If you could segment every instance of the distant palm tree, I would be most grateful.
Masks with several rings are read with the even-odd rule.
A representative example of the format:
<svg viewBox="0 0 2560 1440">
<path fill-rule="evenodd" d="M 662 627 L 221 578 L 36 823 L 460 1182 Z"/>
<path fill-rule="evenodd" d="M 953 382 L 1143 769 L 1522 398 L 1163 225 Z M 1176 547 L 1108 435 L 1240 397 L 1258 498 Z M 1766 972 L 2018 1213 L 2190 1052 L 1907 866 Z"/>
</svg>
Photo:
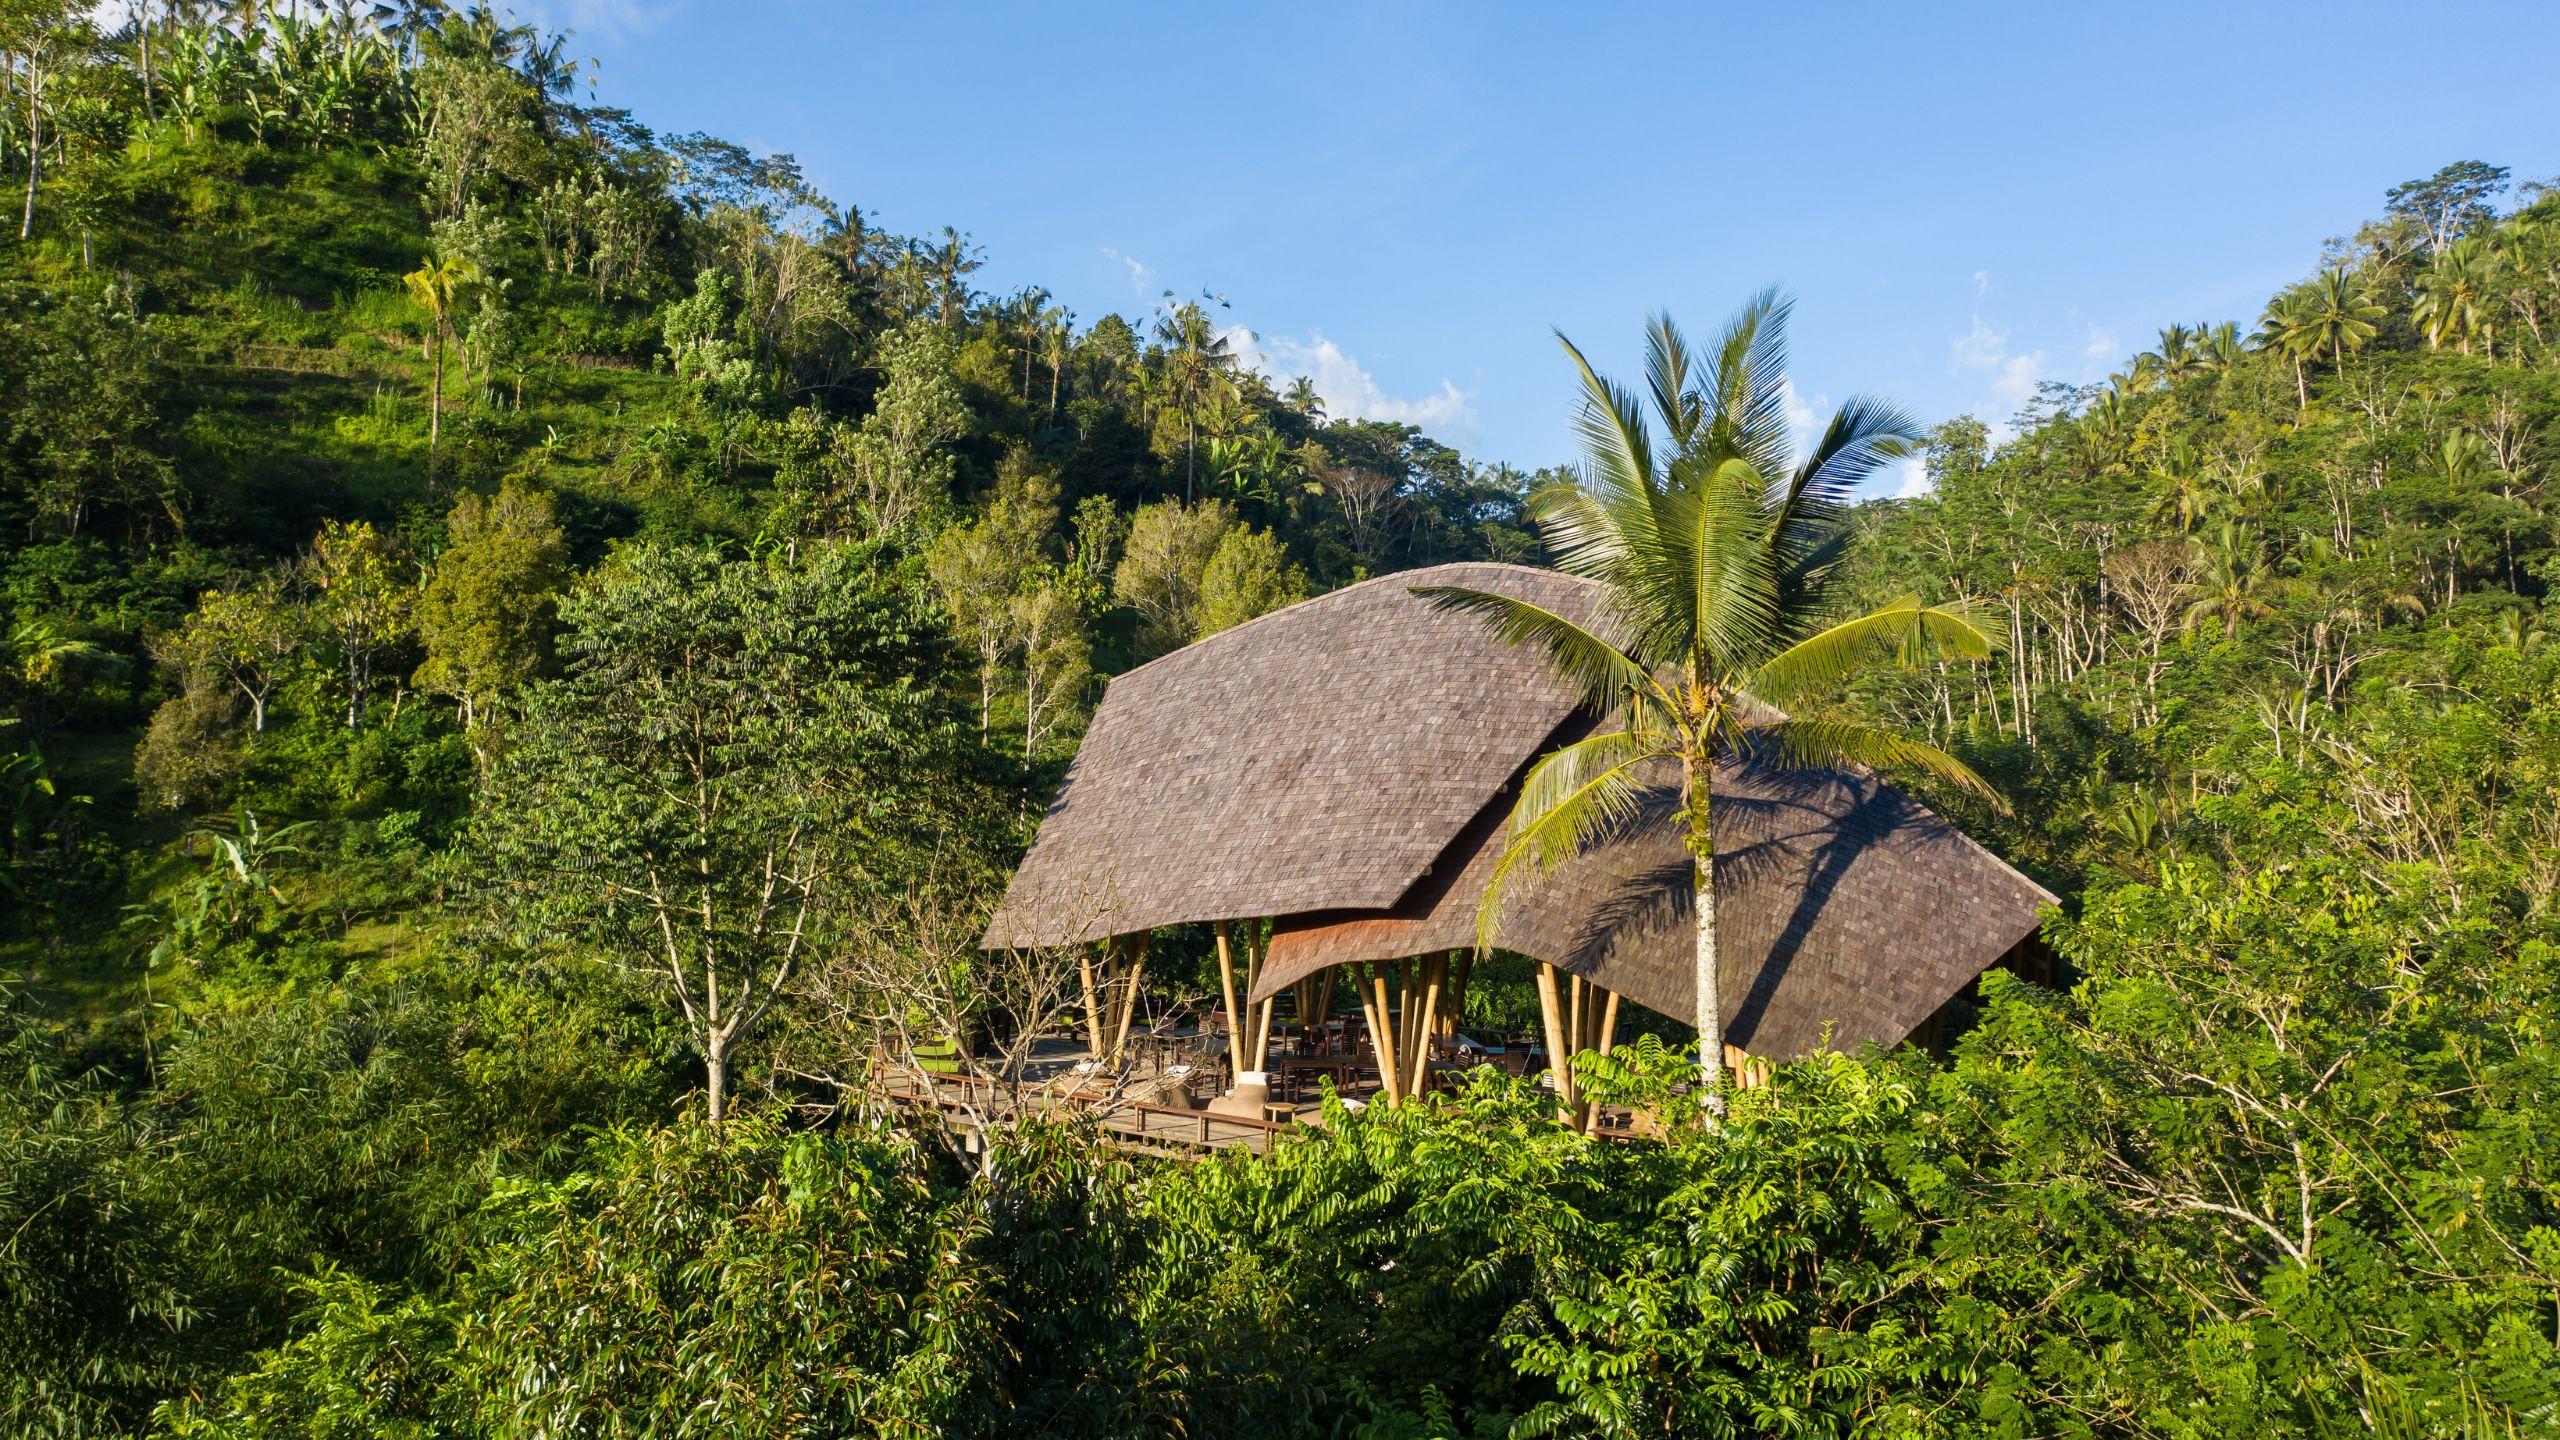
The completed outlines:
<svg viewBox="0 0 2560 1440">
<path fill-rule="evenodd" d="M 2469 354 L 2474 337 L 2488 339 L 2494 359 L 2494 321 L 2490 298 L 2498 262 L 2489 241 L 2477 236 L 2465 236 L 2443 249 L 2419 283 L 2413 316 L 2426 335 L 2431 349 L 2439 348 L 2448 337 L 2455 340 L 2463 354 Z"/>
<path fill-rule="evenodd" d="M 2254 339 L 2264 349 L 2282 356 L 2291 364 L 2297 383 L 2298 409 L 2308 411 L 2306 361 L 2314 340 L 2302 287 L 2297 286 L 2280 294 L 2269 303 Z"/>
<path fill-rule="evenodd" d="M 423 259 L 421 268 L 402 277 L 408 293 L 427 315 L 429 334 L 426 348 L 431 359 L 431 386 L 429 470 L 432 477 L 439 438 L 445 343 L 453 328 L 453 316 L 479 282 L 479 272 L 469 261 L 453 256 Z"/>
<path fill-rule="evenodd" d="M 2183 324 L 2173 324 L 2160 332 L 2158 348 L 2137 357 L 2135 376 L 2146 385 L 2172 386 L 2204 369 L 2204 355 L 2198 344 L 2198 332 Z"/>
<path fill-rule="evenodd" d="M 2220 621 L 2225 637 L 2235 636 L 2242 621 L 2274 613 L 2269 599 L 2279 581 L 2262 560 L 2255 538 L 2228 522 L 2220 527 L 2208 552 L 2205 572 L 2195 585 L 2195 596 L 2184 616 L 2185 627 L 2191 630 L 2208 621 Z"/>
<path fill-rule="evenodd" d="M 2082 452 L 2094 475 L 2105 475 L 2121 471 L 2132 454 L 2134 438 L 2134 418 L 2120 391 L 2109 389 L 2099 395 L 2082 418 L 2078 431 Z"/>
<path fill-rule="evenodd" d="M 1049 369 L 1051 382 L 1048 409 L 1049 417 L 1053 422 L 1057 415 L 1063 371 L 1072 356 L 1074 335 L 1072 311 L 1062 307 L 1051 307 L 1039 315 L 1038 342 L 1040 357 Z"/>
<path fill-rule="evenodd" d="M 2172 442 L 2158 463 L 2151 468 L 2150 478 L 2157 490 L 2153 511 L 2155 516 L 2173 519 L 2182 533 L 2192 531 L 2196 523 L 2208 513 L 2217 497 L 2206 484 L 2203 469 L 2191 445 L 2182 440 Z"/>
<path fill-rule="evenodd" d="M 2236 323 L 2225 321 L 2204 330 L 2199 342 L 2202 368 L 2212 372 L 2226 372 L 2236 365 L 2244 349 Z"/>
<path fill-rule="evenodd" d="M 2343 267 L 2331 267 L 2306 285 L 2299 318 L 2306 331 L 2306 357 L 2315 363 L 2325 354 L 2334 358 L 2339 374 L 2343 377 L 2345 356 L 2361 347 L 2377 333 L 2376 320 L 2386 313 L 2384 307 L 2374 302 L 2365 283 Z"/>
<path fill-rule="evenodd" d="M 1591 707 L 1618 722 L 1540 759 L 1524 779 L 1479 923 L 1489 945 L 1507 883 L 1525 866 L 1551 869 L 1630 814 L 1664 767 L 1678 765 L 1693 881 L 1701 1104 L 1711 1118 L 1722 1114 L 1725 1064 L 1718 973 L 1716 864 L 1710 823 L 1716 763 L 1744 758 L 1782 764 L 1912 765 L 1988 796 L 1986 783 L 1948 753 L 1882 729 L 1844 720 L 1791 718 L 1770 708 L 1838 683 L 1879 652 L 1988 654 L 1989 639 L 1962 613 L 1905 597 L 1866 614 L 1843 615 L 1834 582 L 1848 542 L 1847 507 L 1859 483 L 1916 449 L 1920 431 L 1904 413 L 1873 399 L 1856 398 L 1834 415 L 1809 456 L 1795 463 L 1787 418 L 1784 331 L 1789 303 L 1768 291 L 1741 309 L 1695 367 L 1687 342 L 1666 315 L 1648 325 L 1647 374 L 1658 437 L 1635 394 L 1599 376 L 1569 340 L 1563 342 L 1581 377 L 1584 476 L 1536 496 L 1534 510 L 1562 571 L 1603 582 L 1611 599 L 1602 634 L 1519 598 L 1452 587 L 1418 589 L 1436 605 L 1481 617 L 1508 643 L 1537 646 Z"/>
<path fill-rule="evenodd" d="M 1201 407 L 1228 385 L 1235 362 L 1227 337 L 1219 333 L 1202 305 L 1186 302 L 1165 313 L 1155 326 L 1155 336 L 1160 343 L 1166 393 L 1182 419 L 1186 468 L 1185 502 L 1195 497 L 1198 418 Z"/>
</svg>

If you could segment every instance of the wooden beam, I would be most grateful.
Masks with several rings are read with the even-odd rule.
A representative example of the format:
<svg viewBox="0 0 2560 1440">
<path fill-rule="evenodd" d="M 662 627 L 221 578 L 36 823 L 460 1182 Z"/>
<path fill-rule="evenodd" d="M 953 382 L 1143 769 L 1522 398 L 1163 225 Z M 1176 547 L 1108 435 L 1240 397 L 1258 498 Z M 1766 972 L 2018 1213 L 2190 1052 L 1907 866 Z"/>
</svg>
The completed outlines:
<svg viewBox="0 0 2560 1440">
<path fill-rule="evenodd" d="M 1620 995 L 1613 991 L 1609 993 L 1602 1019 L 1597 1048 L 1604 1055 L 1612 1052 L 1618 1022 Z"/>
<path fill-rule="evenodd" d="M 1224 1003 L 1224 1013 L 1227 1025 L 1231 1085 L 1235 1075 L 1250 1067 L 1245 1064 L 1242 1042 L 1242 1016 L 1238 1006 L 1237 992 L 1231 947 L 1231 921 L 1219 920 L 1215 927 L 1215 943 Z"/>
</svg>

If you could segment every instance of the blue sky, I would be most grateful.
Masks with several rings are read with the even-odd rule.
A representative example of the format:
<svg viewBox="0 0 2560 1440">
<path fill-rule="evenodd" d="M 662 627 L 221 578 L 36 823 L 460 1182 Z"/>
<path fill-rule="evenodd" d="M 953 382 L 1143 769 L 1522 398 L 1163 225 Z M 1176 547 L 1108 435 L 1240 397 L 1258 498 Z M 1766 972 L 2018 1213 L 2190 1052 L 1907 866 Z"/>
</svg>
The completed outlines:
<svg viewBox="0 0 2560 1440">
<path fill-rule="evenodd" d="M 2386 187 L 2461 158 L 2510 165 L 2519 181 L 2560 176 L 2560 96 L 2547 67 L 2560 42 L 2560 7 L 2548 4 L 2170 4 L 1645 6 L 1381 3 L 869 6 L 798 0 L 551 0 L 521 8 L 577 33 L 573 49 L 602 63 L 597 95 L 664 131 L 701 130 L 798 157 L 822 188 L 897 231 L 960 227 L 986 247 L 985 288 L 1041 284 L 1080 315 L 1143 314 L 1163 291 L 1221 293 L 1269 370 L 1314 375 L 1333 412 L 1409 419 L 1480 458 L 1533 466 L 1570 459 L 1571 386 L 1550 329 L 1572 334 L 1605 368 L 1633 372 L 1642 316 L 1661 306 L 1702 332 L 1763 284 L 1796 293 L 1795 384 L 1810 408 L 1874 390 L 1933 420 L 1962 412 L 2003 419 L 2040 379 L 2096 380 L 2172 321 L 2252 320 L 2269 291 L 2315 266 L 2321 242 L 2378 211 Z"/>
</svg>

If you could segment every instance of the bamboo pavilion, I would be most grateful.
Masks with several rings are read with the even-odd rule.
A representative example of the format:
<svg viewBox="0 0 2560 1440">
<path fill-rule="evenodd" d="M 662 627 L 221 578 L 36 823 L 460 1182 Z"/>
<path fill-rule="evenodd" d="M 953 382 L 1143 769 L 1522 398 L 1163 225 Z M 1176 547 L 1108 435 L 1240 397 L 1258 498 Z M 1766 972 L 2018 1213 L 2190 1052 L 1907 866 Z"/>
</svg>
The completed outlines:
<svg viewBox="0 0 2560 1440">
<path fill-rule="evenodd" d="M 1236 1102 L 1259 1105 L 1276 1002 L 1289 996 L 1301 1022 L 1327 1021 L 1339 972 L 1349 975 L 1380 1092 L 1391 1103 L 1429 1083 L 1433 1056 L 1454 1040 L 1478 938 L 1478 913 L 1518 781 L 1536 758 L 1597 724 L 1534 649 L 1503 645 L 1478 618 L 1433 608 L 1413 588 L 1451 585 L 1516 595 L 1588 625 L 1605 624 L 1606 593 L 1593 581 L 1520 565 L 1461 563 L 1379 577 L 1300 603 L 1208 638 L 1113 679 L 1061 789 L 982 939 L 986 948 L 1084 947 L 1087 1042 L 1096 1057 L 1116 1053 L 1130 1034 L 1151 931 L 1184 923 L 1215 926 Z M 1855 768 L 1788 770 L 1732 762 L 1717 773 L 1718 938 L 1728 1059 L 1748 1082 L 1755 1064 L 1829 1047 L 1934 1041 L 1985 969 L 2001 964 L 2050 978 L 2036 929 L 2052 895 L 1874 774 Z M 1610 1046 L 1622 998 L 1684 1022 L 1694 1017 L 1692 900 L 1676 772 L 1662 773 L 1635 815 L 1550 874 L 1513 889 L 1495 923 L 1494 945 L 1535 961 L 1548 1056 Z"/>
</svg>

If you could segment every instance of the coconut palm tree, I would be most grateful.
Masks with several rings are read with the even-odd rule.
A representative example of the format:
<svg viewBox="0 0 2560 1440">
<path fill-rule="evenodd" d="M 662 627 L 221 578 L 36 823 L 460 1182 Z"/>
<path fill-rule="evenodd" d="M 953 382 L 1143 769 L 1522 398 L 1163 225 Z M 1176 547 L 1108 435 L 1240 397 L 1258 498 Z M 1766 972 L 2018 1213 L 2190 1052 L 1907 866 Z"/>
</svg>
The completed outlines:
<svg viewBox="0 0 2560 1440">
<path fill-rule="evenodd" d="M 402 276 L 407 292 L 428 318 L 427 356 L 431 361 L 431 389 L 429 467 L 432 477 L 440 434 L 441 395 L 444 375 L 445 342 L 453 330 L 453 314 L 467 299 L 480 280 L 478 269 L 468 261 L 454 256 L 424 258 L 420 269 Z"/>
<path fill-rule="evenodd" d="M 2314 334 L 2308 318 L 2309 311 L 2304 286 L 2296 286 L 2280 294 L 2269 303 L 2253 338 L 2261 348 L 2282 356 L 2291 364 L 2297 383 L 2298 410 L 2308 411 L 2306 358 L 2310 355 Z"/>
<path fill-rule="evenodd" d="M 1524 779 L 1480 920 L 1482 942 L 1493 943 L 1505 886 L 1524 870 L 1550 869 L 1632 814 L 1642 795 L 1677 771 L 1692 869 L 1701 1104 L 1711 1119 L 1723 1113 L 1724 1051 L 1718 972 L 1716 861 L 1710 823 L 1717 763 L 1904 765 L 1989 796 L 1985 782 L 1950 754 L 1883 729 L 1846 720 L 1791 717 L 1774 708 L 1836 684 L 1878 653 L 1987 655 L 1990 641 L 1963 613 L 1905 597 L 1863 615 L 1842 612 L 1834 581 L 1848 542 L 1847 507 L 1858 484 L 1915 449 L 1920 431 L 1904 413 L 1874 399 L 1856 398 L 1834 415 L 1809 455 L 1796 463 L 1786 415 L 1784 334 L 1789 302 L 1765 291 L 1736 315 L 1700 357 L 1666 315 L 1649 323 L 1646 372 L 1654 420 L 1633 392 L 1603 377 L 1560 335 L 1581 379 L 1584 464 L 1581 481 L 1547 488 L 1533 508 L 1560 570 L 1604 583 L 1611 600 L 1597 630 L 1523 600 L 1451 586 L 1417 590 L 1436 605 L 1481 617 L 1507 643 L 1537 646 L 1590 707 L 1611 718 L 1598 732 L 1541 758 Z"/>
<path fill-rule="evenodd" d="M 2333 266 L 2304 286 L 2299 319 L 2306 332 L 2306 357 L 2315 363 L 2325 354 L 2334 358 L 2339 374 L 2343 376 L 2345 355 L 2360 348 L 2378 332 L 2375 321 L 2386 313 L 2384 307 L 2374 302 L 2364 282 L 2342 266 Z"/>
<path fill-rule="evenodd" d="M 1185 463 L 1185 502 L 1193 499 L 1196 486 L 1196 456 L 1200 411 L 1213 397 L 1229 392 L 1236 361 L 1227 336 L 1220 333 L 1201 304 L 1187 302 L 1172 308 L 1159 318 L 1155 330 L 1166 393 L 1182 420 Z"/>
<path fill-rule="evenodd" d="M 2219 621 L 2226 638 L 2236 635 L 2243 621 L 2273 614 L 2270 598 L 2279 588 L 2279 579 L 2264 563 L 2255 537 L 2234 524 L 2223 524 L 2208 551 L 2206 569 L 2194 586 L 2194 598 L 2184 614 L 2184 627 L 2192 630 L 2209 621 Z"/>
<path fill-rule="evenodd" d="M 2498 265 L 2491 243 L 2477 236 L 2465 236 L 2443 249 L 2419 284 L 2413 315 L 2427 337 L 2430 349 L 2439 349 L 2446 339 L 2455 340 L 2461 352 L 2469 355 L 2474 337 L 2488 338 L 2494 360 L 2494 315 L 2490 299 Z"/>
</svg>

